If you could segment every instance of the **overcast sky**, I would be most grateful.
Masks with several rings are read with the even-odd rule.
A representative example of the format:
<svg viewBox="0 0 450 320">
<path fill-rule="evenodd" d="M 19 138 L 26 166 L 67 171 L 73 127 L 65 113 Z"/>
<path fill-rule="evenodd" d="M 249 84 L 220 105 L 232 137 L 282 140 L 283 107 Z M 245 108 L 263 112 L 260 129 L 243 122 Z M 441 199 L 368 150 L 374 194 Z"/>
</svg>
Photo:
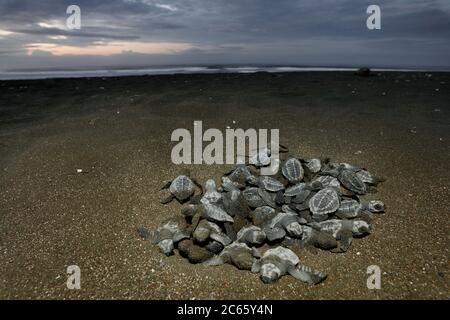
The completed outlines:
<svg viewBox="0 0 450 320">
<path fill-rule="evenodd" d="M 344 0 L 116 0 L 0 0 L 0 69 L 126 66 L 137 66 L 169 64 L 269 64 L 319 66 L 361 66 L 430 68 L 434 67 L 450 69 L 450 0 L 388 0 L 384 1 Z M 68 30 L 66 26 L 66 7 L 76 3 L 81 9 L 81 30 Z M 381 30 L 368 30 L 366 26 L 367 8 L 371 3 L 381 6 Z"/>
</svg>

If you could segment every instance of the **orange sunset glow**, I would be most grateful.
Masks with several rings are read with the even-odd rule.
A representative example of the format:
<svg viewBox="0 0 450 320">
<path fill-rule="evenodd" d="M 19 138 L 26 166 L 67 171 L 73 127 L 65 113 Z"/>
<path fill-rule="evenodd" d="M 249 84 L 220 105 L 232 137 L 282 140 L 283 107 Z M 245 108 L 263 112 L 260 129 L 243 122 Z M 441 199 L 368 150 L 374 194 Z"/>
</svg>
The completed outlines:
<svg viewBox="0 0 450 320">
<path fill-rule="evenodd" d="M 31 43 L 26 46 L 27 54 L 31 55 L 36 51 L 44 51 L 56 56 L 69 55 L 88 55 L 107 56 L 117 54 L 124 52 L 129 52 L 145 54 L 176 54 L 193 48 L 194 46 L 188 43 L 177 43 L 163 42 L 159 43 L 141 42 L 133 42 L 114 41 L 100 44 L 94 44 L 82 47 L 56 44 L 52 43 Z"/>
</svg>

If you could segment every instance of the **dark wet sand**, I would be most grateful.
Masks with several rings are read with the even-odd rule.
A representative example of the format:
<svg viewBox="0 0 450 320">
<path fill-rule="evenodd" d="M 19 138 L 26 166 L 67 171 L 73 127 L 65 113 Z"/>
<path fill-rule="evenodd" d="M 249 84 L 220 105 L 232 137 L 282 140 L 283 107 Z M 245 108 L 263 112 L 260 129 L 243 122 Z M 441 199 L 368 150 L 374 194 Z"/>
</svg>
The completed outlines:
<svg viewBox="0 0 450 320">
<path fill-rule="evenodd" d="M 450 74 L 400 73 L 385 73 L 369 78 L 360 78 L 348 73 L 300 73 L 296 74 L 212 75 L 189 75 L 95 79 L 0 82 L 0 298 L 52 298 L 235 299 L 447 299 L 449 294 Z M 297 252 L 303 262 L 328 273 L 328 279 L 318 286 L 310 287 L 287 276 L 273 285 L 265 285 L 252 273 L 238 270 L 229 265 L 215 268 L 192 265 L 177 255 L 166 259 L 156 248 L 140 239 L 135 231 L 138 226 L 156 227 L 164 220 L 179 213 L 180 205 L 161 206 L 158 200 L 165 194 L 159 190 L 162 182 L 175 176 L 181 169 L 170 162 L 170 133 L 177 128 L 193 129 L 193 120 L 203 120 L 204 128 L 280 128 L 281 142 L 290 146 L 291 152 L 302 157 L 325 156 L 363 166 L 388 179 L 373 197 L 383 200 L 388 208 L 387 213 L 376 218 L 372 235 L 356 240 L 347 254 Z M 189 166 L 202 183 L 211 177 L 218 181 L 226 166 Z M 66 288 L 66 267 L 73 264 L 81 267 L 82 290 L 71 291 Z M 382 272 L 382 290 L 368 290 L 366 286 L 366 270 L 369 265 L 379 265 Z M 82 169 L 87 173 L 77 174 L 76 169 Z"/>
</svg>

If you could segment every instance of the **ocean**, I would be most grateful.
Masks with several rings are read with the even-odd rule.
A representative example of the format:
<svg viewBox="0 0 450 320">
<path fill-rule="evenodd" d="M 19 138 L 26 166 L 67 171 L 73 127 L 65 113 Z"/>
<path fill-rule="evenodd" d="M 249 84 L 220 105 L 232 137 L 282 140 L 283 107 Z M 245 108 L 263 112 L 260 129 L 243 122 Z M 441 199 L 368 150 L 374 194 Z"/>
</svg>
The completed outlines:
<svg viewBox="0 0 450 320">
<path fill-rule="evenodd" d="M 287 72 L 328 72 L 335 71 L 352 72 L 357 68 L 331 67 L 309 67 L 287 66 L 169 66 L 167 67 L 149 67 L 145 68 L 101 69 L 71 70 L 26 70 L 0 71 L 0 80 L 20 80 L 62 78 L 106 77 L 134 76 L 151 75 L 180 74 L 194 74 L 217 73 L 245 73 L 268 72 L 274 73 Z M 410 72 L 425 71 L 427 70 L 409 69 L 373 69 L 373 71 L 387 71 Z"/>
</svg>

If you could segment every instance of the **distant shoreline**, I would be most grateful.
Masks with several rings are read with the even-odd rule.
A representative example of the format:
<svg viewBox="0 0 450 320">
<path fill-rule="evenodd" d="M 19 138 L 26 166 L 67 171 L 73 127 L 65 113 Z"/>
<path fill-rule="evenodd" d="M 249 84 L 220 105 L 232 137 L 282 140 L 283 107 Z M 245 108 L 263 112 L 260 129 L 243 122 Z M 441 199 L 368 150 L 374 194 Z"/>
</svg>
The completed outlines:
<svg viewBox="0 0 450 320">
<path fill-rule="evenodd" d="M 13 80 L 36 80 L 53 79 L 76 78 L 113 77 L 140 76 L 163 75 L 190 74 L 230 74 L 234 73 L 243 74 L 248 74 L 260 72 L 277 73 L 308 72 L 354 72 L 359 67 L 309 67 L 287 66 L 171 66 L 167 67 L 155 67 L 136 69 L 131 68 L 117 69 L 69 70 L 26 70 L 0 71 L 0 81 Z M 373 68 L 372 72 L 427 72 L 431 73 L 442 72 L 450 72 L 450 70 L 446 70 L 395 68 Z"/>
</svg>

